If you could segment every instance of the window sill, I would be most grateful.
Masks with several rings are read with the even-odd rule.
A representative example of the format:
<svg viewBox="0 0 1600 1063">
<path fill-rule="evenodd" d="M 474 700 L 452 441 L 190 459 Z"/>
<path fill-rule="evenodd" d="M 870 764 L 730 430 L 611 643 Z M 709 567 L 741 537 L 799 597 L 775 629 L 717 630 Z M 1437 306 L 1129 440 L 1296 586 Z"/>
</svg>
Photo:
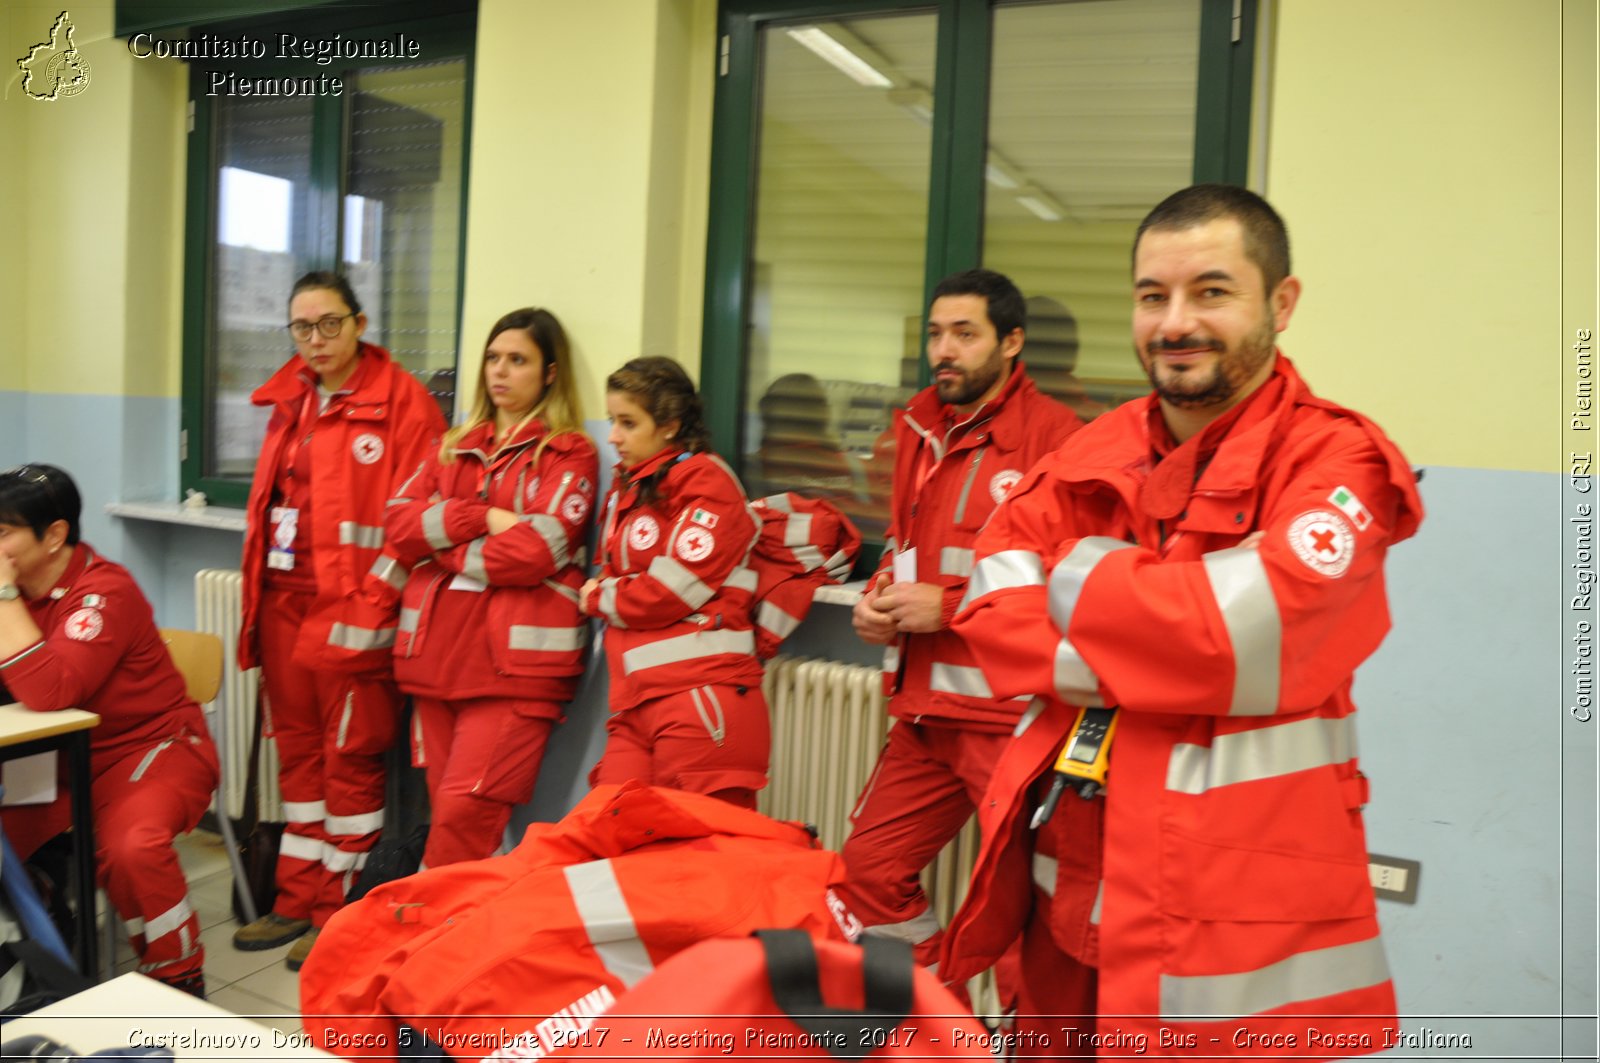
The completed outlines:
<svg viewBox="0 0 1600 1063">
<path fill-rule="evenodd" d="M 106 505 L 105 510 L 111 516 L 123 519 L 164 523 L 222 531 L 242 533 L 246 530 L 247 514 L 245 510 L 213 506 L 190 508 L 178 502 L 114 502 Z"/>
</svg>

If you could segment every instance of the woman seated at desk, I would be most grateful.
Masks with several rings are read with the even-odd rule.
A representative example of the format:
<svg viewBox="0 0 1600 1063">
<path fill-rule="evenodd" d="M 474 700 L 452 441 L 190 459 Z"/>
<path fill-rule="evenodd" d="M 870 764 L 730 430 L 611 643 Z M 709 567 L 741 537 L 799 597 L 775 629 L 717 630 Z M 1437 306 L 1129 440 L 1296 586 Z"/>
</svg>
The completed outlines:
<svg viewBox="0 0 1600 1063">
<path fill-rule="evenodd" d="M 81 497 L 71 477 L 54 466 L 35 464 L 0 472 L 0 681 L 13 699 L 39 712 L 74 707 L 100 714 L 101 721 L 91 734 L 92 798 L 99 882 L 130 933 L 140 972 L 201 997 L 204 993 L 200 929 L 172 841 L 176 834 L 193 829 L 208 806 L 217 780 L 217 757 L 200 708 L 191 698 L 157 630 L 151 607 L 129 573 L 80 542 Z M 51 804 L 7 807 L 1 815 L 7 836 L 23 859 L 69 824 L 69 806 L 64 792 Z"/>
</svg>

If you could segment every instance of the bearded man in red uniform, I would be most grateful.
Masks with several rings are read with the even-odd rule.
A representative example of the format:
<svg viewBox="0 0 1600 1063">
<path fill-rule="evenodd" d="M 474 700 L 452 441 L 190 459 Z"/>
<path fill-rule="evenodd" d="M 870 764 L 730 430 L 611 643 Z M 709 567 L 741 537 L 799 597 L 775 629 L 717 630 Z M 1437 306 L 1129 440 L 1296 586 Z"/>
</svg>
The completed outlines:
<svg viewBox="0 0 1600 1063">
<path fill-rule="evenodd" d="M 1026 305 L 1015 285 L 999 272 L 977 269 L 949 276 L 936 285 L 927 321 L 927 353 L 935 384 L 916 395 L 896 417 L 893 491 L 887 549 L 869 588 L 854 610 L 853 625 L 864 641 L 885 646 L 884 681 L 895 723 L 852 815 L 853 831 L 842 848 L 852 908 L 871 931 L 912 943 L 918 962 L 929 966 L 937 959 L 940 927 L 919 882 L 921 871 L 969 820 L 1026 701 L 992 693 L 962 639 L 948 629 L 970 575 L 975 537 L 1000 501 L 1029 468 L 1082 424 L 1069 409 L 1038 391 L 1018 358 L 1025 340 Z"/>
<path fill-rule="evenodd" d="M 1261 197 L 1240 188 L 1202 184 L 1169 196 L 1140 225 L 1133 252 L 1134 346 L 1155 393 L 1106 414 L 1035 468 L 1014 490 L 979 537 L 976 566 L 955 629 L 968 642 L 996 694 L 1035 697 L 998 767 L 982 809 L 986 839 L 968 900 L 949 930 L 941 972 L 948 980 L 980 970 L 1020 936 L 1024 972 L 1020 1022 L 1054 1038 L 1048 1054 L 1122 1055 L 1131 1051 L 1329 1058 L 1382 1049 L 1397 1010 L 1370 887 L 1361 812 L 1369 793 L 1355 756 L 1351 678 L 1389 628 L 1383 569 L 1387 548 L 1415 533 L 1423 510 L 1405 458 L 1370 420 L 1315 396 L 1275 345 L 1300 298 L 1283 221 Z M 1116 708 L 1104 793 L 1087 801 L 1069 790 L 1042 826 L 1032 828 L 1081 706 Z"/>
</svg>

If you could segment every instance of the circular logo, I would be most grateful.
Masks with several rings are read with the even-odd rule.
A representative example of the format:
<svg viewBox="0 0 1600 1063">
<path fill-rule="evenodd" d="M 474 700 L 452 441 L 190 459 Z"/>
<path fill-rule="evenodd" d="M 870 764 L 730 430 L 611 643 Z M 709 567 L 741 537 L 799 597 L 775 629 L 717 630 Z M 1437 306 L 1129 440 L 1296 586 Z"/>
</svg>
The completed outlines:
<svg viewBox="0 0 1600 1063">
<path fill-rule="evenodd" d="M 63 626 L 64 633 L 71 639 L 87 642 L 94 639 L 102 632 L 104 624 L 102 615 L 97 608 L 82 608 L 69 615 Z"/>
<path fill-rule="evenodd" d="M 989 485 L 989 492 L 993 501 L 997 504 L 1002 501 L 1010 490 L 1022 477 L 1022 472 L 1014 469 L 1004 469 L 991 478 Z"/>
<path fill-rule="evenodd" d="M 562 504 L 561 510 L 564 518 L 570 523 L 576 525 L 583 521 L 589 510 L 589 500 L 581 494 L 575 494 L 568 497 Z"/>
<path fill-rule="evenodd" d="M 647 550 L 658 542 L 660 535 L 659 523 L 650 515 L 642 515 L 634 520 L 630 527 L 628 534 L 628 545 L 635 550 Z"/>
<path fill-rule="evenodd" d="M 1302 514 L 1291 523 L 1287 535 L 1289 545 L 1299 559 L 1309 568 L 1331 578 L 1342 576 L 1348 568 L 1353 558 L 1355 546 L 1354 535 L 1345 519 L 1339 515 L 1325 510 L 1316 510 Z"/>
<path fill-rule="evenodd" d="M 676 552 L 683 560 L 692 563 L 701 561 L 711 555 L 715 545 L 714 537 L 711 532 L 697 525 L 690 525 L 679 535 L 676 546 Z"/>
<path fill-rule="evenodd" d="M 45 83 L 53 86 L 49 98 L 73 97 L 87 88 L 90 78 L 90 66 L 78 49 L 55 54 L 46 66 Z"/>
<path fill-rule="evenodd" d="M 375 463 L 384 455 L 384 441 L 378 436 L 372 433 L 363 433 L 354 440 L 352 446 L 352 453 L 356 460 L 362 464 L 367 465 Z"/>
</svg>

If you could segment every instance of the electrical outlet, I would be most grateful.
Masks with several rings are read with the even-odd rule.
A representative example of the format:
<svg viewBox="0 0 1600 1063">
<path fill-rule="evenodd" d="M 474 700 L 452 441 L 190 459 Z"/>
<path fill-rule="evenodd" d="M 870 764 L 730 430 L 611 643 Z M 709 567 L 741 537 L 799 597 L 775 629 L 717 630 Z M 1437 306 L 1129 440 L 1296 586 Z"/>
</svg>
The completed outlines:
<svg viewBox="0 0 1600 1063">
<path fill-rule="evenodd" d="M 1376 895 L 1380 898 L 1408 904 L 1416 903 L 1421 864 L 1417 861 L 1369 853 L 1369 878 Z"/>
</svg>

